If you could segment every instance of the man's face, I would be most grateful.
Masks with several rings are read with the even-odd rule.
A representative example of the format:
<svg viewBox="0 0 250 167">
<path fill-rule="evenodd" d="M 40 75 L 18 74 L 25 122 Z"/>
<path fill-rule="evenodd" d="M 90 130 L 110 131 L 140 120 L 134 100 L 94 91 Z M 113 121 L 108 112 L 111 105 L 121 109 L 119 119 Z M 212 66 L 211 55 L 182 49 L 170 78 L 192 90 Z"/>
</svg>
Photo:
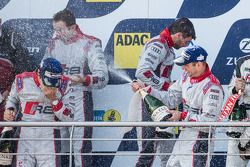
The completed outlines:
<svg viewBox="0 0 250 167">
<path fill-rule="evenodd" d="M 47 86 L 43 83 L 42 78 L 41 79 L 39 75 L 40 88 L 42 92 L 43 92 L 46 97 L 54 96 L 56 93 L 58 89 L 57 87 L 51 87 Z"/>
<path fill-rule="evenodd" d="M 58 22 L 53 21 L 53 28 L 56 36 L 63 40 L 63 41 L 67 41 L 68 40 L 74 36 L 74 31 L 73 26 L 66 26 L 66 23 L 62 21 L 58 21 Z"/>
<path fill-rule="evenodd" d="M 190 64 L 183 65 L 182 68 L 185 72 L 186 71 L 189 77 L 197 77 L 197 74 L 200 74 L 198 73 L 199 69 L 198 63 L 188 63 Z"/>
<path fill-rule="evenodd" d="M 192 41 L 192 37 L 188 37 L 184 38 L 182 33 L 178 33 L 177 35 L 177 39 L 175 40 L 173 48 L 174 46 L 175 49 L 179 49 L 179 48 L 188 46 L 191 41 Z"/>
</svg>

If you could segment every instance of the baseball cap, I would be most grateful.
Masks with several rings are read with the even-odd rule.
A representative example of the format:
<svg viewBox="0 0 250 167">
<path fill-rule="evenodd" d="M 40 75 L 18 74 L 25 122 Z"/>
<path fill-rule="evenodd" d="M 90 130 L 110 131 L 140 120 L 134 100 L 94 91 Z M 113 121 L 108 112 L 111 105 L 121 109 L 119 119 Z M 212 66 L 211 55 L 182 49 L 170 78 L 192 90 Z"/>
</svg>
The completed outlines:
<svg viewBox="0 0 250 167">
<path fill-rule="evenodd" d="M 206 51 L 201 47 L 197 45 L 192 45 L 194 46 L 189 47 L 182 51 L 181 56 L 175 59 L 174 62 L 176 65 L 181 66 L 194 62 L 205 62 L 208 55 Z"/>
</svg>

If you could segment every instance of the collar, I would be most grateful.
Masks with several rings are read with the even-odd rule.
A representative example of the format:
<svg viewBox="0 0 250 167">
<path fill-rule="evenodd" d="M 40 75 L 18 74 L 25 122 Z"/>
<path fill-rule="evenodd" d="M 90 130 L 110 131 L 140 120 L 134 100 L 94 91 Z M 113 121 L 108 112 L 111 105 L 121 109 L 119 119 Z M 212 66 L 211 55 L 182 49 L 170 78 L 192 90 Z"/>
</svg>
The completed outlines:
<svg viewBox="0 0 250 167">
<path fill-rule="evenodd" d="M 190 82 L 191 84 L 200 82 L 200 81 L 204 80 L 204 79 L 212 74 L 208 66 L 208 64 L 205 71 L 201 76 L 197 77 L 192 77 L 190 78 Z"/>
<path fill-rule="evenodd" d="M 33 77 L 34 81 L 38 87 L 40 87 L 40 83 L 38 78 L 38 74 L 36 73 L 34 73 Z"/>
<path fill-rule="evenodd" d="M 160 34 L 160 40 L 162 43 L 166 43 L 167 41 L 167 43 L 170 48 L 174 46 L 174 43 L 170 33 L 168 29 L 169 28 L 165 28 Z"/>
</svg>

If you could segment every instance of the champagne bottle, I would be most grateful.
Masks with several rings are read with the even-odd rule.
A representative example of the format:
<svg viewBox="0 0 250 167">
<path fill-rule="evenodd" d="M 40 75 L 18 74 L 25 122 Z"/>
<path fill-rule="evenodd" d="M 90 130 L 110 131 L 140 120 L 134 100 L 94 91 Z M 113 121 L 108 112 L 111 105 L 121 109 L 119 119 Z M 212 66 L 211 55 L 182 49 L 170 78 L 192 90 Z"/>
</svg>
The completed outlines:
<svg viewBox="0 0 250 167">
<path fill-rule="evenodd" d="M 2 130 L 1 134 L 0 147 L 0 152 L 6 152 L 4 153 L 11 151 L 12 149 L 12 141 L 7 139 L 13 138 L 13 128 L 11 127 L 6 127 Z"/>
<path fill-rule="evenodd" d="M 1 133 L 0 148 L 0 161 L 0 165 L 4 166 L 7 165 L 11 165 L 12 161 L 13 155 L 5 154 L 1 154 L 2 153 L 13 153 L 13 141 L 8 139 L 13 138 L 14 131 L 12 127 L 5 127 Z"/>
<path fill-rule="evenodd" d="M 230 115 L 229 118 L 231 121 L 241 121 L 241 120 L 246 118 L 246 110 L 244 105 L 239 105 L 239 103 L 238 105 L 239 101 L 237 101 L 233 109 L 233 110 Z"/>
<path fill-rule="evenodd" d="M 167 112 L 169 110 L 167 106 L 163 104 L 164 103 L 155 97 L 142 90 L 141 90 L 139 91 L 141 95 L 145 105 L 146 109 L 150 114 L 153 121 L 158 122 L 163 121 L 167 121 L 173 115 Z"/>
</svg>

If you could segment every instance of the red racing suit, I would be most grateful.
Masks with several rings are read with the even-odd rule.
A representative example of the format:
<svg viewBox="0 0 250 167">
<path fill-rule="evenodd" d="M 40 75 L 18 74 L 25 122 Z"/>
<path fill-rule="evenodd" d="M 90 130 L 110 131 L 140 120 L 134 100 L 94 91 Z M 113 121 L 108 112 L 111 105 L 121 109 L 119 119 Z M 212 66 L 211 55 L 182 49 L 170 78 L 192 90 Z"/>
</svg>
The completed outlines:
<svg viewBox="0 0 250 167">
<path fill-rule="evenodd" d="M 86 84 L 76 84 L 69 86 L 73 89 L 70 93 L 69 97 L 74 107 L 74 121 L 79 122 L 89 121 L 93 121 L 93 103 L 91 90 L 95 88 L 99 89 L 104 87 L 108 82 L 108 74 L 107 65 L 105 61 L 100 40 L 94 37 L 88 36 L 82 33 L 77 26 L 77 31 L 76 35 L 66 42 L 63 41 L 56 37 L 52 39 L 52 41 L 48 48 L 44 58 L 51 57 L 55 58 L 60 61 L 63 66 L 64 70 L 64 75 L 70 77 L 74 77 L 74 75 L 79 75 L 86 78 Z M 85 153 L 90 153 L 92 150 L 92 146 L 91 141 L 85 140 L 82 141 L 76 140 L 73 143 L 73 151 L 78 154 Z M 76 127 L 74 130 L 73 138 L 82 139 L 92 137 L 92 127 Z M 86 166 L 91 166 L 91 156 L 76 155 L 78 156 L 74 156 L 75 160 L 75 164 L 77 167 Z"/>
<path fill-rule="evenodd" d="M 223 103 L 224 93 L 222 88 L 219 82 L 210 71 L 208 66 L 206 70 L 203 75 L 199 77 L 193 78 L 188 77 L 186 72 L 183 74 L 181 79 L 176 81 L 173 85 L 170 86 L 168 91 L 165 92 L 161 91 L 161 92 L 154 89 L 149 89 L 149 92 L 160 99 L 170 108 L 174 108 L 178 106 L 183 101 L 183 111 L 181 114 L 181 120 L 184 121 L 191 122 L 195 121 L 200 122 L 205 122 L 216 121 L 221 109 Z M 185 128 L 185 130 L 182 130 L 179 137 L 180 141 L 176 141 L 172 154 L 168 160 L 167 167 L 203 167 L 207 166 L 207 162 L 208 158 L 207 155 L 194 155 L 193 153 L 208 153 L 208 128 Z M 203 140 L 198 140 L 202 138 L 207 138 Z"/>
<path fill-rule="evenodd" d="M 69 80 L 66 78 L 62 78 L 62 83 L 56 95 L 60 99 L 59 103 L 55 106 L 51 104 L 50 100 L 46 98 L 44 94 L 39 87 L 40 85 L 37 74 L 34 72 L 26 72 L 16 76 L 14 83 L 12 85 L 11 91 L 6 103 L 6 108 L 11 108 L 17 111 L 20 107 L 22 115 L 21 121 L 28 122 L 52 122 L 58 119 L 62 121 L 73 121 L 73 115 L 71 112 L 70 105 L 68 105 L 67 98 L 63 95 L 67 92 Z M 24 138 L 28 140 L 19 140 L 17 146 L 17 152 L 21 155 L 17 155 L 16 162 L 16 166 L 21 167 L 25 166 L 28 167 L 32 167 L 36 166 L 47 167 L 49 166 L 54 167 L 58 166 L 58 157 L 53 154 L 60 152 L 57 144 L 55 139 L 59 133 L 57 128 L 49 127 L 22 127 L 20 131 L 19 137 L 20 139 Z M 36 140 L 30 140 L 31 138 L 42 139 L 38 141 Z M 41 155 L 46 154 L 48 155 Z"/>
</svg>

